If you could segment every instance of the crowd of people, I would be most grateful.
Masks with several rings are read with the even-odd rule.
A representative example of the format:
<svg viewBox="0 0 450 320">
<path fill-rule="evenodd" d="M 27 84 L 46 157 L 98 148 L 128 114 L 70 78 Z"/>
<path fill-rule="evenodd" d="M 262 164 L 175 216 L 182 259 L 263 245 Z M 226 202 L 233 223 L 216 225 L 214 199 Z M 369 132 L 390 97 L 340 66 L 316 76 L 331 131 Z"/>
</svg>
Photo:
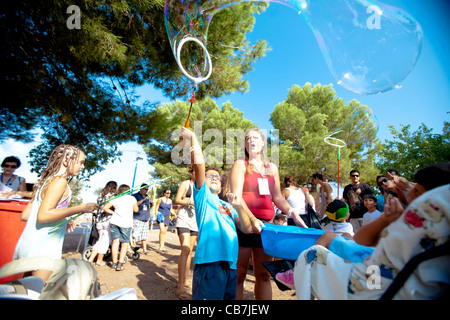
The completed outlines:
<svg viewBox="0 0 450 320">
<path fill-rule="evenodd" d="M 263 264 L 275 259 L 264 252 L 261 236 L 265 222 L 307 228 L 313 227 L 309 211 L 316 211 L 324 233 L 313 246 L 300 254 L 295 268 L 276 275 L 276 280 L 295 290 L 299 299 L 376 299 L 411 257 L 424 248 L 424 238 L 430 239 L 426 245 L 436 245 L 449 240 L 450 163 L 437 164 L 417 171 L 414 184 L 391 169 L 376 178 L 381 196 L 376 196 L 368 184 L 360 182 L 361 174 L 357 169 L 349 172 L 351 183 L 345 186 L 342 197 L 333 199 L 332 188 L 321 172 L 312 173 L 311 178 L 320 188 L 316 199 L 291 176 L 284 177 L 284 189 L 281 188 L 278 167 L 265 156 L 266 139 L 259 129 L 253 128 L 245 132 L 245 157 L 235 161 L 229 173 L 222 174 L 218 167 L 207 166 L 195 134 L 188 129 L 182 127 L 182 138 L 190 144 L 191 164 L 188 168 L 191 178 L 180 183 L 174 202 L 171 201 L 171 189 L 164 189 L 161 197 L 152 201 L 148 194 L 149 185 L 142 184 L 136 193 L 117 196 L 131 189 L 127 184 L 119 185 L 114 181 L 109 181 L 99 195 L 97 202 L 70 206 L 71 191 L 67 183 L 84 168 L 85 156 L 81 149 L 68 145 L 56 146 L 32 193 L 25 189 L 25 179 L 13 174 L 20 165 L 20 159 L 8 156 L 2 163 L 1 185 L 0 195 L 4 197 L 23 196 L 31 199 L 20 217 L 27 222 L 14 253 L 14 259 L 43 255 L 60 259 L 65 232 L 74 230 L 73 222 L 57 226 L 61 220 L 82 212 L 92 212 L 95 218 L 91 236 L 93 248 L 89 261 L 98 266 L 105 266 L 104 256 L 110 248 L 112 255 L 111 269 L 122 271 L 128 249 L 139 245 L 146 255 L 151 218 L 154 213 L 160 232 L 158 253 L 165 253 L 165 240 L 171 217 L 176 216 L 176 228 L 181 249 L 178 261 L 177 297 L 184 300 L 190 296 L 187 290 L 192 257 L 195 247 L 192 300 L 214 299 L 219 300 L 243 299 L 244 282 L 251 263 L 255 278 L 254 299 L 271 300 L 272 296 L 271 275 Z M 416 275 L 398 297 L 405 298 L 436 298 L 450 282 L 449 272 L 441 267 L 450 261 L 446 260 L 429 263 L 422 273 L 428 276 Z M 381 269 L 381 287 L 373 291 L 365 285 L 368 275 L 366 270 L 371 264 Z M 50 274 L 45 270 L 35 270 L 30 274 L 46 281 Z M 173 203 L 181 207 L 175 215 Z M 414 286 L 415 293 L 408 292 Z"/>
</svg>

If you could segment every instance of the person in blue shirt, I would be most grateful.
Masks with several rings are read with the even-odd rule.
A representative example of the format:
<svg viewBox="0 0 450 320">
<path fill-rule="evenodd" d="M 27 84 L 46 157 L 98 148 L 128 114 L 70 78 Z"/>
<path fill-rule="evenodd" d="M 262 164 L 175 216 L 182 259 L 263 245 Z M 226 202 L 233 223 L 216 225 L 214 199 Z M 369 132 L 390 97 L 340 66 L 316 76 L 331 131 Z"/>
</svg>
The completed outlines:
<svg viewBox="0 0 450 320">
<path fill-rule="evenodd" d="M 139 211 L 133 214 L 133 222 L 132 237 L 135 242 L 142 242 L 143 254 L 146 255 L 148 254 L 147 245 L 147 240 L 149 233 L 149 228 L 150 210 L 151 206 L 150 199 L 147 193 L 149 189 L 148 185 L 143 183 L 139 192 L 132 194 L 136 198 Z"/>
<path fill-rule="evenodd" d="M 196 216 L 199 231 L 198 242 L 194 261 L 195 265 L 193 279 L 192 300 L 234 300 L 236 296 L 237 282 L 237 275 L 236 266 L 239 248 L 236 227 L 246 234 L 252 231 L 251 222 L 246 213 L 239 196 L 230 192 L 226 195 L 229 202 L 223 201 L 218 196 L 222 187 L 222 179 L 219 169 L 215 167 L 205 168 L 205 163 L 201 148 L 194 133 L 186 128 L 182 128 L 181 134 L 184 140 L 191 142 L 191 161 L 194 165 L 195 178 L 194 187 L 194 200 Z"/>
</svg>

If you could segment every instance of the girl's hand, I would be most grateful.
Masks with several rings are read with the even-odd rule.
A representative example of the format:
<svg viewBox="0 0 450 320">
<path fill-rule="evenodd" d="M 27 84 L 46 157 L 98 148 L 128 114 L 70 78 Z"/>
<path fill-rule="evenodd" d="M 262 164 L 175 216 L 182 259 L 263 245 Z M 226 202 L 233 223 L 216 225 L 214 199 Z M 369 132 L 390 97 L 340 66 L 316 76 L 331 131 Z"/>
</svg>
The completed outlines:
<svg viewBox="0 0 450 320">
<path fill-rule="evenodd" d="M 66 231 L 69 233 L 73 232 L 75 229 L 75 224 L 73 220 L 72 220 L 68 222 L 66 227 Z"/>
<path fill-rule="evenodd" d="M 83 205 L 85 206 L 85 209 L 83 211 L 87 213 L 92 212 L 95 210 L 97 210 L 99 207 L 100 206 L 96 203 L 87 203 Z"/>
<path fill-rule="evenodd" d="M 398 198 L 388 195 L 388 196 L 385 202 L 384 213 L 383 211 L 382 216 L 387 222 L 391 223 L 395 221 L 400 217 L 404 210 L 404 209 L 401 203 Z"/>
<path fill-rule="evenodd" d="M 392 174 L 388 172 L 386 175 L 387 175 L 388 179 L 393 181 L 396 186 L 399 184 L 399 176 L 395 175 L 392 175 Z"/>
</svg>

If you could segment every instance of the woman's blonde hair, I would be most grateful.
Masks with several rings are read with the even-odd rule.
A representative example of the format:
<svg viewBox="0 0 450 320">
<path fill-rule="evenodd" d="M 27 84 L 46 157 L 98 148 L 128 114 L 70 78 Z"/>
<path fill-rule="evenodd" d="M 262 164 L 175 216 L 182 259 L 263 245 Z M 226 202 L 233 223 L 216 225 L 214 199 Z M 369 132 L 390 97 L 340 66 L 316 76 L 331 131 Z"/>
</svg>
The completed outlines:
<svg viewBox="0 0 450 320">
<path fill-rule="evenodd" d="M 252 132 L 257 132 L 260 136 L 264 144 L 260 154 L 261 155 L 261 159 L 263 163 L 265 168 L 270 168 L 270 164 L 267 160 L 266 152 L 267 144 L 267 139 L 259 128 L 251 128 L 246 131 L 244 136 L 246 141 L 248 135 Z M 254 164 L 249 162 L 249 154 L 246 148 L 244 148 L 245 154 L 245 160 L 246 160 L 248 164 L 247 169 L 247 173 L 251 174 L 254 168 Z"/>
</svg>

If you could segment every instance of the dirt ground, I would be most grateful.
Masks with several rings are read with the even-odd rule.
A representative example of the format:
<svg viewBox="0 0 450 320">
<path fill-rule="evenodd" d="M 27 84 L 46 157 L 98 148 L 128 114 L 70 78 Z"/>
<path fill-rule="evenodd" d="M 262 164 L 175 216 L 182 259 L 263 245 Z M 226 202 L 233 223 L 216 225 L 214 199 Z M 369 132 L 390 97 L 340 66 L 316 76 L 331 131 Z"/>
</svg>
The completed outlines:
<svg viewBox="0 0 450 320">
<path fill-rule="evenodd" d="M 119 272 L 111 269 L 107 266 L 95 266 L 101 286 L 102 294 L 107 294 L 123 288 L 135 288 L 139 300 L 179 300 L 175 294 L 178 278 L 177 264 L 180 251 L 180 247 L 177 234 L 170 229 L 167 233 L 166 238 L 166 246 L 167 252 L 163 253 L 157 253 L 156 250 L 159 246 L 159 228 L 154 226 L 154 230 L 150 230 L 147 244 L 150 254 L 148 255 L 143 255 L 142 250 L 138 250 L 141 254 L 139 260 L 131 260 L 124 266 L 125 270 Z M 83 246 L 84 237 L 81 228 L 77 228 L 74 234 L 66 234 L 63 250 L 63 258 L 81 258 L 81 252 L 77 252 L 77 247 L 82 236 L 80 251 Z M 280 291 L 272 279 L 272 284 L 273 300 L 297 300 L 293 291 Z M 253 292 L 255 280 L 253 273 L 249 270 L 246 281 L 244 291 L 244 300 L 254 300 Z M 192 289 L 192 275 L 193 265 L 192 263 L 191 274 L 188 280 L 189 286 L 188 292 L 191 293 Z"/>
</svg>

